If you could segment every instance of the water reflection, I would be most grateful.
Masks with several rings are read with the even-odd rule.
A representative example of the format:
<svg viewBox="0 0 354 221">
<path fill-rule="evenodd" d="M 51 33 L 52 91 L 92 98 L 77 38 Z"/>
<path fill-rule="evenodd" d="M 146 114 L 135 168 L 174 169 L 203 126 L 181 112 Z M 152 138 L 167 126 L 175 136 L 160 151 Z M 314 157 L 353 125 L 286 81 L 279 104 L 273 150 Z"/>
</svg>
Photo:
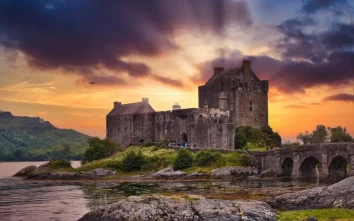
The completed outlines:
<svg viewBox="0 0 354 221">
<path fill-rule="evenodd" d="M 9 178 L 7 179 L 0 179 L 0 220 L 76 220 L 89 211 L 105 206 L 118 200 L 129 196 L 136 195 L 160 193 L 165 194 L 193 194 L 202 195 L 212 198 L 237 199 L 263 199 L 267 197 L 279 194 L 298 190 L 315 186 L 317 182 L 311 182 L 293 181 L 288 179 L 270 180 L 240 180 L 232 182 L 151 182 L 132 183 L 102 182 L 92 182 L 82 183 L 51 181 L 25 181 L 15 178 Z"/>
</svg>

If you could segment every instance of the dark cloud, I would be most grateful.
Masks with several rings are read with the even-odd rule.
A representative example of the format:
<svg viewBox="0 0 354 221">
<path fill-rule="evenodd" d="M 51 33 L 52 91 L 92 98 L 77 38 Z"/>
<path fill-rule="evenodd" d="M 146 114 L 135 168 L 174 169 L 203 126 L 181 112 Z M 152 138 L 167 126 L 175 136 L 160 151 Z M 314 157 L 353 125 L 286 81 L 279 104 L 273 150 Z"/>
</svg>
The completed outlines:
<svg viewBox="0 0 354 221">
<path fill-rule="evenodd" d="M 152 78 L 157 81 L 164 84 L 174 87 L 180 88 L 184 86 L 182 82 L 171 78 L 157 75 L 153 74 L 155 75 L 152 75 Z"/>
<path fill-rule="evenodd" d="M 347 0 L 305 0 L 302 9 L 303 11 L 310 14 L 313 13 L 317 12 L 318 10 L 322 10 L 327 9 L 334 6 L 342 4 L 347 5 L 349 5 L 348 4 Z M 336 10 L 336 8 L 333 8 L 333 10 Z"/>
<path fill-rule="evenodd" d="M 334 86 L 337 85 L 349 84 L 354 78 L 354 52 L 336 52 L 327 58 L 327 62 L 319 63 L 315 63 L 304 61 L 295 61 L 287 59 L 280 60 L 267 56 L 248 56 L 248 59 L 251 60 L 251 66 L 253 71 L 263 80 L 270 80 L 270 86 L 275 88 L 284 93 L 297 93 L 295 92 L 305 93 L 305 89 L 310 88 L 315 86 L 326 85 Z M 204 84 L 213 74 L 213 67 L 220 66 L 227 68 L 225 69 L 240 67 L 242 61 L 245 57 L 238 50 L 234 53 L 230 53 L 230 55 L 223 58 L 219 58 L 196 65 L 197 73 L 190 79 L 197 84 Z"/>
<path fill-rule="evenodd" d="M 55 69 L 60 68 L 69 69 L 76 73 L 80 73 L 84 79 L 88 78 L 81 69 L 88 68 L 93 72 L 97 69 L 108 69 L 117 72 L 117 83 L 122 83 L 119 76 L 121 72 L 126 72 L 132 77 L 139 77 L 152 75 L 148 64 L 126 61 L 130 55 L 155 56 L 177 49 L 178 45 L 174 44 L 173 37 L 178 31 L 197 32 L 208 32 L 220 34 L 227 25 L 238 24 L 245 27 L 252 23 L 246 1 L 220 0 L 109 0 L 102 1 L 92 0 L 40 0 L 36 1 L 18 0 L 1 0 L 0 5 L 0 42 L 6 49 L 19 51 L 26 55 L 28 63 L 33 67 L 43 69 Z M 95 72 L 90 74 L 91 79 L 108 79 L 113 77 L 104 77 Z M 173 85 L 172 79 L 163 80 L 157 77 L 153 78 Z"/>
<path fill-rule="evenodd" d="M 249 56 L 252 63 L 252 68 L 261 79 L 270 79 L 270 85 L 285 93 L 304 93 L 307 88 L 323 85 L 335 86 L 349 84 L 354 81 L 354 23 L 349 23 L 348 20 L 352 15 L 350 8 L 347 1 L 317 1 L 314 0 L 310 1 L 305 1 L 302 10 L 309 13 L 299 13 L 298 17 L 289 19 L 275 27 L 283 36 L 272 44 L 273 50 L 281 55 L 280 59 L 275 59 L 268 56 Z M 244 56 L 240 51 L 236 51 L 226 53 L 226 57 L 223 53 L 218 58 L 196 65 L 198 72 L 191 80 L 198 83 L 205 83 L 212 75 L 213 66 L 222 66 L 226 68 L 230 68 L 239 67 Z M 327 19 L 328 11 L 333 14 L 334 9 L 343 11 L 340 15 L 338 14 L 329 20 Z"/>
<path fill-rule="evenodd" d="M 343 93 L 339 94 L 337 94 L 325 97 L 324 100 L 325 101 L 337 101 L 350 102 L 354 102 L 354 95 Z"/>
</svg>

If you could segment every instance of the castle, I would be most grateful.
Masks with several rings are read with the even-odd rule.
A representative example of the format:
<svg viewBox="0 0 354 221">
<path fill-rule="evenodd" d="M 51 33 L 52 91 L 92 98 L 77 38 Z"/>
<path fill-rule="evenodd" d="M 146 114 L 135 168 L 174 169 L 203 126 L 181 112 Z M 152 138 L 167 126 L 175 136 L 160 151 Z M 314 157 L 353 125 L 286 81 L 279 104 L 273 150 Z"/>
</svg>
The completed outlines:
<svg viewBox="0 0 354 221">
<path fill-rule="evenodd" d="M 181 142 L 186 142 L 199 148 L 230 149 L 234 148 L 235 129 L 240 126 L 250 126 L 258 128 L 268 126 L 268 80 L 260 80 L 252 70 L 250 61 L 244 60 L 242 63 L 242 67 L 225 70 L 221 67 L 215 67 L 213 75 L 206 84 L 198 87 L 199 108 L 194 108 L 182 109 L 177 102 L 173 106 L 173 110 L 165 111 L 156 111 L 150 106 L 148 98 L 143 98 L 141 102 L 125 104 L 118 102 L 114 102 L 114 107 L 111 112 L 107 115 L 106 120 L 107 137 L 122 146 L 147 141 L 156 142 L 166 140 Z"/>
</svg>

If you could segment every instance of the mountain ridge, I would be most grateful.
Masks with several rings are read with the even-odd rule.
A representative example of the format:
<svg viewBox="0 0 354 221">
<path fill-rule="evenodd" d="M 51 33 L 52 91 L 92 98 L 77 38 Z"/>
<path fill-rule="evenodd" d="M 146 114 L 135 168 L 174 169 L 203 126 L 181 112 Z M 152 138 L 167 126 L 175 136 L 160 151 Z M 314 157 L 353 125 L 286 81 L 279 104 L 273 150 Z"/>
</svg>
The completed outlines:
<svg viewBox="0 0 354 221">
<path fill-rule="evenodd" d="M 0 160 L 49 160 L 55 158 L 74 158 L 76 159 L 81 158 L 81 155 L 88 146 L 87 141 L 90 137 L 89 136 L 71 129 L 61 129 L 56 127 L 49 122 L 39 117 L 15 116 L 10 111 L 0 111 Z"/>
</svg>

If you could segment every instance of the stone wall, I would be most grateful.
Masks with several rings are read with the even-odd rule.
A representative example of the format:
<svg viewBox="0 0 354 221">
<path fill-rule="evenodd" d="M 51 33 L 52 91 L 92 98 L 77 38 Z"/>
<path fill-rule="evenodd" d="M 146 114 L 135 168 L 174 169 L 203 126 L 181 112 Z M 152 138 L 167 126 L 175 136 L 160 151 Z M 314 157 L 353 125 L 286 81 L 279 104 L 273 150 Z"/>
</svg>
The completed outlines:
<svg viewBox="0 0 354 221">
<path fill-rule="evenodd" d="M 147 114 L 140 114 L 119 116 L 115 116 L 107 117 L 106 122 L 107 120 L 107 138 L 112 140 L 118 144 L 122 146 L 126 146 L 130 144 L 139 142 L 140 140 L 149 141 L 154 140 L 155 135 L 153 130 L 154 122 L 154 113 L 149 113 Z"/>
<path fill-rule="evenodd" d="M 210 109 L 197 109 L 184 109 L 169 111 L 154 112 L 154 113 L 107 117 L 107 137 L 122 146 L 125 146 L 143 141 L 157 142 L 166 140 L 170 141 L 183 142 L 183 137 L 182 136 L 184 133 L 188 144 L 195 145 L 199 148 L 230 149 L 233 149 L 234 137 L 235 129 L 234 124 L 230 123 L 229 113 L 230 112 L 214 108 Z"/>
</svg>

